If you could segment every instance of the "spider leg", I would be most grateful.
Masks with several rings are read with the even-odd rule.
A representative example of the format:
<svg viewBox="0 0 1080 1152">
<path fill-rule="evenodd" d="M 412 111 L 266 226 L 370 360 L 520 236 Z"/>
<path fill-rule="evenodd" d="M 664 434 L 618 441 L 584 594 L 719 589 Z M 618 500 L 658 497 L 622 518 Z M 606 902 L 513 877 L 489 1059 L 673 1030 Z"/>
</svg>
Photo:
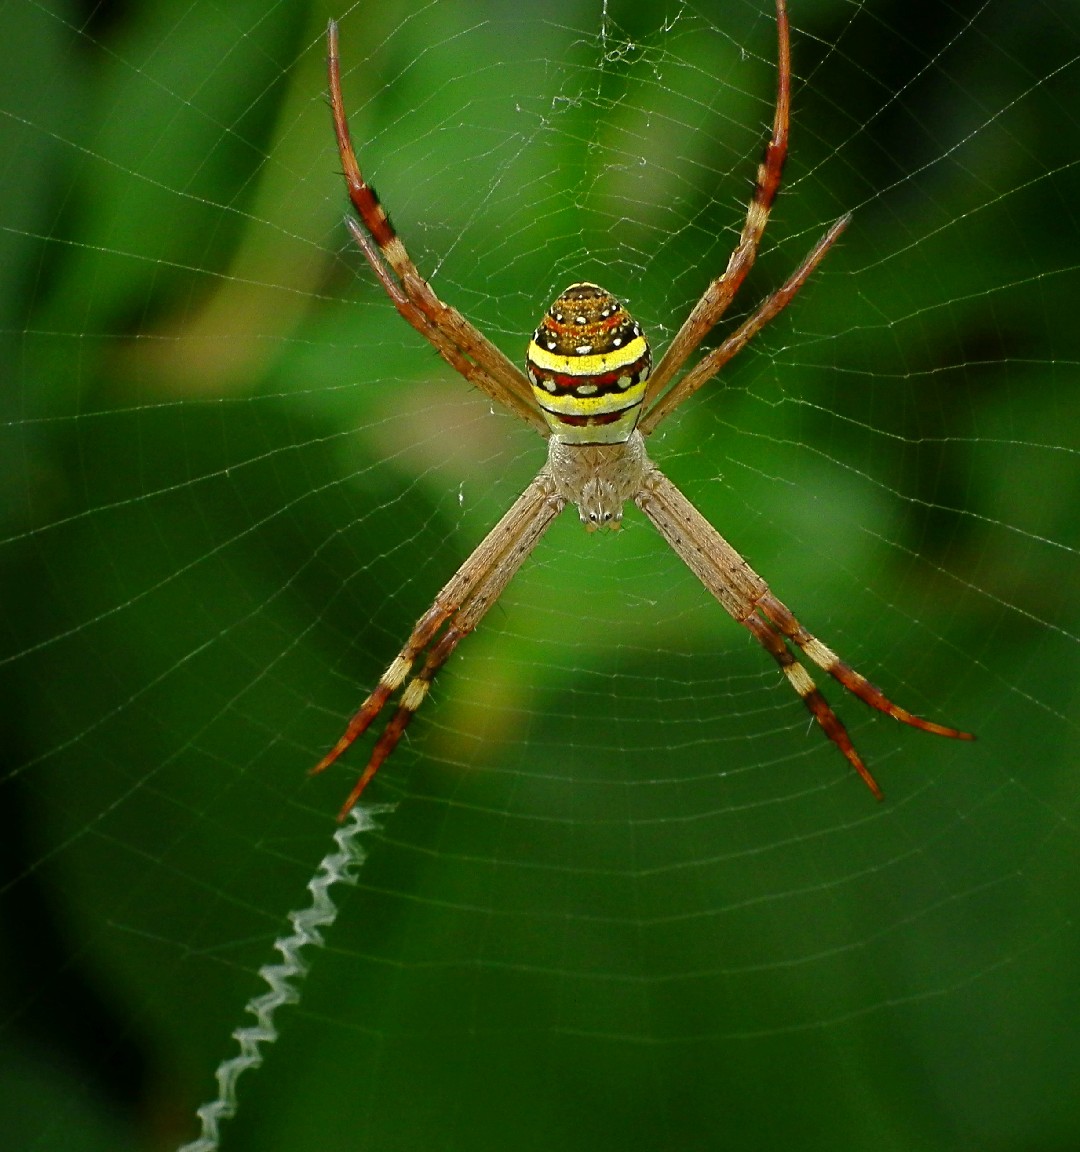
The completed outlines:
<svg viewBox="0 0 1080 1152">
<path fill-rule="evenodd" d="M 332 19 L 328 25 L 328 76 L 331 107 L 341 163 L 351 201 L 364 229 L 351 224 L 351 231 L 399 313 L 434 346 L 443 358 L 495 401 L 503 405 L 546 437 L 550 429 L 537 407 L 528 380 L 501 351 L 455 309 L 443 303 L 417 269 L 373 189 L 363 178 L 352 144 L 341 90 L 337 24 Z"/>
<path fill-rule="evenodd" d="M 516 394 L 508 398 L 497 389 L 486 370 L 469 358 L 425 316 L 416 310 L 400 285 L 390 273 L 380 256 L 378 247 L 354 219 L 346 217 L 345 222 L 358 246 L 374 271 L 380 283 L 401 315 L 434 345 L 442 358 L 471 383 L 491 398 L 509 407 L 529 423 L 535 424 L 534 416 L 538 414 L 530 407 L 522 407 Z M 547 434 L 546 423 L 543 431 Z"/>
<path fill-rule="evenodd" d="M 765 621 L 752 613 L 741 621 L 758 641 L 774 658 L 787 679 L 829 739 L 837 746 L 879 801 L 884 799 L 883 792 L 857 752 L 845 727 L 833 711 L 808 672 L 794 657 L 781 636 Z"/>
<path fill-rule="evenodd" d="M 783 285 L 774 293 L 765 299 L 747 319 L 717 347 L 707 354 L 652 406 L 639 422 L 638 429 L 646 436 L 690 396 L 716 375 L 724 365 L 740 352 L 759 331 L 788 305 L 850 222 L 851 216 L 847 214 L 836 221 L 825 233 Z"/>
<path fill-rule="evenodd" d="M 788 146 L 791 76 L 790 35 L 785 0 L 776 0 L 778 44 L 777 92 L 771 136 L 757 172 L 755 185 L 737 246 L 733 250 L 724 273 L 711 282 L 679 330 L 652 373 L 644 400 L 646 408 L 655 400 L 682 365 L 724 313 L 753 265 L 774 202 L 778 193 Z"/>
<path fill-rule="evenodd" d="M 882 792 L 856 750 L 847 731 L 809 675 L 790 650 L 785 640 L 791 640 L 804 654 L 865 703 L 909 725 L 937 735 L 966 740 L 975 738 L 970 734 L 927 721 L 893 704 L 880 690 L 799 625 L 789 609 L 770 592 L 768 586 L 669 479 L 652 466 L 634 500 L 673 549 L 730 614 L 747 629 L 772 656 L 819 726 L 855 769 L 876 797 L 882 799 Z"/>
<path fill-rule="evenodd" d="M 389 756 L 427 694 L 433 679 L 462 639 L 472 631 L 491 608 L 566 502 L 555 490 L 543 472 L 527 488 L 442 589 L 431 606 L 418 621 L 403 648 L 349 722 L 343 735 L 311 772 L 316 775 L 336 761 L 370 726 L 393 694 L 403 688 L 397 707 L 373 748 L 366 767 L 338 815 L 343 821 L 383 762 Z M 419 671 L 409 679 L 414 663 L 426 651 L 427 655 Z M 439 635 L 447 621 L 450 625 Z"/>
<path fill-rule="evenodd" d="M 974 740 L 972 734 L 942 725 L 915 715 L 893 703 L 879 688 L 842 660 L 824 644 L 801 626 L 789 609 L 771 593 L 767 592 L 758 600 L 757 609 L 784 636 L 791 640 L 816 664 L 832 676 L 849 691 L 870 706 L 905 724 L 933 734 L 961 740 Z"/>
</svg>

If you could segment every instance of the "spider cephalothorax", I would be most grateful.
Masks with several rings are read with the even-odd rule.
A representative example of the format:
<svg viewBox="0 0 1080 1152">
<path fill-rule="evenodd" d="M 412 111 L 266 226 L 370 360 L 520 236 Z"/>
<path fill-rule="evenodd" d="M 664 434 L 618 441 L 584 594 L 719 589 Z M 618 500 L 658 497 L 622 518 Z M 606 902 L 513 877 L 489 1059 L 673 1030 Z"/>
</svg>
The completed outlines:
<svg viewBox="0 0 1080 1152">
<path fill-rule="evenodd" d="M 587 529 L 619 525 L 625 504 L 633 501 L 725 610 L 767 650 L 822 729 L 878 798 L 882 794 L 842 724 L 793 652 L 797 650 L 868 705 L 924 732 L 970 740 L 970 734 L 920 718 L 901 708 L 806 630 L 737 552 L 647 457 L 644 440 L 666 417 L 709 380 L 791 301 L 849 222 L 845 215 L 832 225 L 787 280 L 726 337 L 676 380 L 677 375 L 727 308 L 754 261 L 778 189 L 787 148 L 791 70 L 786 0 L 776 0 L 779 53 L 777 96 L 772 129 L 738 242 L 722 275 L 711 281 L 654 369 L 642 329 L 611 294 L 591 282 L 574 283 L 553 302 L 527 346 L 527 377 L 457 311 L 441 301 L 418 271 L 360 169 L 349 136 L 341 88 L 336 24 L 329 23 L 329 83 L 334 125 L 348 193 L 361 222 L 346 218 L 349 229 L 398 312 L 467 380 L 548 439 L 548 457 L 536 477 L 443 588 L 337 742 L 313 771 L 328 767 L 367 729 L 393 694 L 401 690 L 398 705 L 339 815 L 343 819 L 399 740 L 439 669 L 495 602 L 556 516 L 573 503 Z"/>
</svg>

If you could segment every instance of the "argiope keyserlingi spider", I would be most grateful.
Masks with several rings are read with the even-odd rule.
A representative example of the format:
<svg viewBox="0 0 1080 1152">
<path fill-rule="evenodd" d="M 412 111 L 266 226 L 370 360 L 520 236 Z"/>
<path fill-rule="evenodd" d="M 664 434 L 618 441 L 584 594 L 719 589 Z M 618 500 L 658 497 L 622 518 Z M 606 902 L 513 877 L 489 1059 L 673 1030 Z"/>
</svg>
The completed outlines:
<svg viewBox="0 0 1080 1152">
<path fill-rule="evenodd" d="M 850 221 L 845 215 L 831 226 L 785 283 L 674 384 L 677 373 L 724 313 L 752 265 L 779 186 L 787 147 L 791 79 L 789 31 L 785 0 L 776 0 L 779 49 L 777 94 L 773 125 L 739 240 L 722 275 L 710 283 L 652 372 L 650 347 L 638 324 L 609 292 L 591 283 L 573 283 L 553 302 L 530 340 L 526 355 L 527 377 L 456 310 L 442 302 L 417 270 L 371 186 L 363 178 L 351 143 L 341 90 L 337 26 L 332 20 L 328 29 L 328 73 L 334 127 L 350 199 L 361 221 L 346 217 L 347 226 L 396 309 L 466 379 L 531 426 L 548 441 L 548 459 L 535 478 L 444 587 L 333 748 L 312 771 L 323 771 L 363 734 L 393 694 L 403 687 L 396 711 L 375 744 L 367 765 L 340 812 L 342 820 L 399 740 L 438 672 L 461 640 L 476 627 L 566 504 L 575 504 L 586 530 L 619 526 L 625 501 L 633 501 L 722 606 L 768 651 L 824 731 L 880 800 L 882 794 L 843 726 L 789 646 L 788 641 L 865 703 L 913 727 L 950 738 L 971 739 L 971 735 L 921 718 L 901 708 L 800 625 L 792 613 L 647 456 L 644 437 L 709 380 L 790 302 Z M 415 661 L 426 653 L 421 669 L 409 678 Z"/>
</svg>

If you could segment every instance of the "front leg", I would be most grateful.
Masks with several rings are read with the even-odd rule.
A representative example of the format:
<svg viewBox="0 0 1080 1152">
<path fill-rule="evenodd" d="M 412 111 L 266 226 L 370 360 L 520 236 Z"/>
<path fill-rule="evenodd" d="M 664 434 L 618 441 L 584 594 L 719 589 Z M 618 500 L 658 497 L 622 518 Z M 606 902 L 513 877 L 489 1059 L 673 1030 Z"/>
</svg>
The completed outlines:
<svg viewBox="0 0 1080 1152">
<path fill-rule="evenodd" d="M 771 593 L 767 584 L 671 482 L 654 465 L 647 473 L 634 500 L 674 550 L 722 605 L 770 653 L 827 737 L 833 742 L 879 800 L 883 794 L 854 746 L 844 726 L 825 699 L 807 670 L 797 661 L 785 640 L 792 640 L 798 648 L 862 701 L 902 722 L 930 733 L 963 740 L 974 739 L 971 734 L 927 721 L 895 705 L 877 687 L 843 661 L 800 625 L 788 608 Z"/>
<path fill-rule="evenodd" d="M 352 718 L 336 744 L 311 771 L 318 774 L 335 762 L 368 728 L 393 694 L 404 686 L 398 706 L 373 749 L 365 769 L 338 815 L 343 821 L 375 773 L 396 746 L 411 719 L 427 695 L 432 681 L 460 641 L 473 630 L 508 584 L 567 501 L 557 494 L 545 471 L 540 473 L 457 571 L 417 623 L 398 656 L 392 661 L 377 685 Z M 419 672 L 409 679 L 414 661 L 427 650 L 427 657 Z"/>
</svg>

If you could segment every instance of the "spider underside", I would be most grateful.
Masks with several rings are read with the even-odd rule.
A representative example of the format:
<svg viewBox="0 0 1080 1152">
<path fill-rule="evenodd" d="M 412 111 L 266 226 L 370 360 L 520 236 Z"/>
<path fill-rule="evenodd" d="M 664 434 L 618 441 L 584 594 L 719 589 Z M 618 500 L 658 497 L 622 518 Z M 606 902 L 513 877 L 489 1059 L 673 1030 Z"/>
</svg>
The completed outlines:
<svg viewBox="0 0 1080 1152">
<path fill-rule="evenodd" d="M 591 282 L 571 285 L 553 302 L 534 333 L 526 354 L 527 377 L 454 308 L 442 302 L 417 270 L 371 186 L 364 180 L 351 142 L 341 90 L 337 24 L 328 27 L 329 90 L 336 137 L 350 199 L 359 219 L 345 218 L 351 233 L 396 309 L 463 377 L 548 439 L 548 457 L 540 472 L 440 592 L 336 744 L 312 771 L 325 770 L 363 734 L 395 693 L 400 693 L 394 713 L 374 745 L 367 765 L 338 815 L 343 820 L 402 735 L 440 668 L 501 594 L 556 516 L 571 503 L 588 531 L 618 527 L 626 502 L 634 502 L 712 595 L 769 652 L 827 737 L 836 745 L 879 800 L 883 796 L 844 727 L 792 650 L 792 645 L 865 703 L 910 726 L 942 736 L 969 741 L 970 734 L 929 721 L 900 708 L 801 625 L 763 580 L 648 458 L 644 440 L 663 420 L 707 382 L 790 302 L 850 221 L 845 214 L 830 227 L 784 284 L 719 344 L 676 381 L 676 375 L 723 314 L 751 268 L 776 195 L 787 150 L 791 78 L 789 28 L 785 0 L 777 0 L 778 82 L 773 124 L 739 239 L 723 273 L 710 283 L 654 369 L 648 342 L 640 327 L 611 294 Z"/>
</svg>

